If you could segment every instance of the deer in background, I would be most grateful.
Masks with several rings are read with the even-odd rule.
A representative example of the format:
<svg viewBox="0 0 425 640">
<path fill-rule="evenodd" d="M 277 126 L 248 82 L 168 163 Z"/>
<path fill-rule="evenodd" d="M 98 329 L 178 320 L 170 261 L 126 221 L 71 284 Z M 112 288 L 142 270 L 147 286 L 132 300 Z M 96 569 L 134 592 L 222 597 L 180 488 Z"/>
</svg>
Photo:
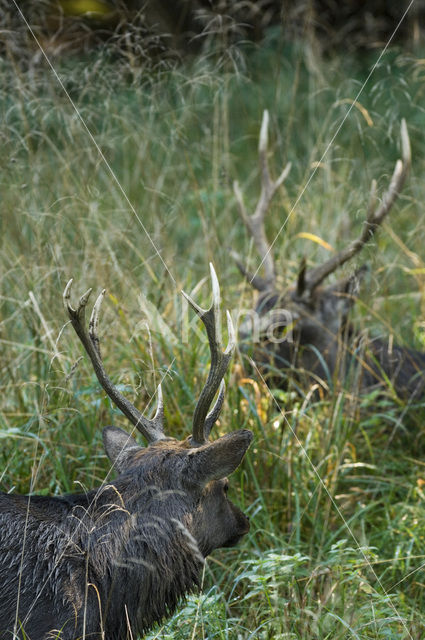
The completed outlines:
<svg viewBox="0 0 425 640">
<path fill-rule="evenodd" d="M 220 413 L 224 397 L 224 377 L 235 346 L 235 338 L 231 318 L 227 313 L 229 343 L 224 352 L 220 341 L 219 314 L 220 295 L 218 282 L 211 264 L 213 299 L 211 307 L 206 311 L 184 294 L 206 328 L 211 356 L 211 367 L 194 412 L 191 436 L 181 441 L 165 436 L 163 425 L 164 414 L 161 386 L 157 390 L 157 410 L 152 420 L 144 417 L 114 386 L 105 371 L 100 352 L 98 333 L 99 310 L 105 291 L 101 293 L 95 303 L 87 332 L 85 312 L 91 290 L 82 296 L 75 310 L 70 304 L 71 280 L 64 291 L 65 310 L 93 365 L 97 378 L 109 397 L 146 439 L 149 445 L 144 449 L 123 429 L 107 426 L 103 432 L 104 449 L 119 476 L 84 494 L 53 497 L 0 494 L 0 637 L 44 640 L 48 638 L 104 640 L 136 639 L 154 624 L 172 613 L 182 596 L 198 588 L 204 559 L 215 549 L 235 545 L 249 530 L 249 519 L 227 497 L 229 475 L 238 467 L 252 440 L 252 433 L 246 429 L 232 432 L 210 442 L 209 434 Z M 209 412 L 217 392 L 217 399 Z"/>
<path fill-rule="evenodd" d="M 377 338 L 364 340 L 348 321 L 348 315 L 355 301 L 360 282 L 367 270 L 364 265 L 332 285 L 322 285 L 327 277 L 358 254 L 371 239 L 388 214 L 404 183 L 411 163 L 410 144 L 405 120 L 401 124 L 402 159 L 397 161 L 389 186 L 379 201 L 376 194 L 376 181 L 372 182 L 368 213 L 360 236 L 322 264 L 308 269 L 306 259 L 302 260 L 296 282 L 283 291 L 277 286 L 276 269 L 272 253 L 273 245 L 268 242 L 264 225 L 265 217 L 274 194 L 290 172 L 289 162 L 277 180 L 271 178 L 268 162 L 268 112 L 264 111 L 259 142 L 259 159 L 261 179 L 261 192 L 254 214 L 248 215 L 238 182 L 234 182 L 234 191 L 240 216 L 252 238 L 261 260 L 265 278 L 250 273 L 237 255 L 233 255 L 241 272 L 259 293 L 254 310 L 239 326 L 239 338 L 242 352 L 252 347 L 251 356 L 265 376 L 269 374 L 276 379 L 276 373 L 289 369 L 308 379 L 309 383 L 316 383 L 327 388 L 329 380 L 345 380 L 349 371 L 354 376 L 357 388 L 364 391 L 384 387 L 389 381 L 398 395 L 412 399 L 423 397 L 425 389 L 425 354 Z"/>
</svg>

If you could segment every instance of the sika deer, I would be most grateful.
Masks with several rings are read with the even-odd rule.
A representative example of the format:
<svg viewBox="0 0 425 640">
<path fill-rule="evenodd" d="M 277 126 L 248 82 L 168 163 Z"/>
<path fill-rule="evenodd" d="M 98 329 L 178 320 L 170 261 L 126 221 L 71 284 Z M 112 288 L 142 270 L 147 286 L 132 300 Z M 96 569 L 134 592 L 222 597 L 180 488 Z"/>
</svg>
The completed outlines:
<svg viewBox="0 0 425 640">
<path fill-rule="evenodd" d="M 267 240 L 264 225 L 265 216 L 274 195 L 289 173 L 290 163 L 286 167 L 275 182 L 270 177 L 267 155 L 268 114 L 265 110 L 260 134 L 259 153 L 261 180 L 261 193 L 254 214 L 248 215 L 238 183 L 234 182 L 234 191 L 240 215 L 253 240 L 265 271 L 265 279 L 249 273 L 238 257 L 234 254 L 238 267 L 252 285 L 260 292 L 253 312 L 244 320 L 239 328 L 240 349 L 245 352 L 251 344 L 253 358 L 266 376 L 268 371 L 276 378 L 276 371 L 290 369 L 327 388 L 329 381 L 346 378 L 348 370 L 353 376 L 353 362 L 358 387 L 363 390 L 382 387 L 389 381 L 400 396 L 415 398 L 425 395 L 425 354 L 395 345 L 391 347 L 388 342 L 380 339 L 362 340 L 348 321 L 349 312 L 355 301 L 361 279 L 366 271 L 364 266 L 333 284 L 323 287 L 322 284 L 329 275 L 356 255 L 372 237 L 389 212 L 403 185 L 411 163 L 410 145 L 405 120 L 401 125 L 402 160 L 397 161 L 390 184 L 378 204 L 376 194 L 376 181 L 372 183 L 369 209 L 361 235 L 321 265 L 308 269 L 303 259 L 296 282 L 286 290 L 280 290 L 276 281 L 276 270 L 272 253 L 273 246 Z"/>
<path fill-rule="evenodd" d="M 211 369 L 195 409 L 191 436 L 181 441 L 166 436 L 163 429 L 164 412 L 160 385 L 155 416 L 148 420 L 118 391 L 105 372 L 101 357 L 97 329 L 103 291 L 95 303 L 87 332 L 85 321 L 85 312 L 91 289 L 81 298 L 75 310 L 70 304 L 71 280 L 64 291 L 64 305 L 72 324 L 91 360 L 100 383 L 108 395 L 147 440 L 147 448 L 140 447 L 130 434 L 116 427 L 106 427 L 103 432 L 105 450 L 118 474 L 117 478 L 85 494 L 53 497 L 0 494 L 0 576 L 0 637 L 44 640 L 48 638 L 106 640 L 135 639 L 163 617 L 171 614 L 183 596 L 199 587 L 203 559 L 216 548 L 235 545 L 249 530 L 249 519 L 227 498 L 228 476 L 238 467 L 252 439 L 251 431 L 240 430 L 222 436 L 213 442 L 208 441 L 209 434 L 220 412 L 224 397 L 224 377 L 235 346 L 234 330 L 228 313 L 229 344 L 223 352 L 219 338 L 219 285 L 211 264 L 213 299 L 212 307 L 206 311 L 185 296 L 206 327 L 211 355 Z M 207 412 L 218 390 L 218 396 L 212 410 Z"/>
</svg>

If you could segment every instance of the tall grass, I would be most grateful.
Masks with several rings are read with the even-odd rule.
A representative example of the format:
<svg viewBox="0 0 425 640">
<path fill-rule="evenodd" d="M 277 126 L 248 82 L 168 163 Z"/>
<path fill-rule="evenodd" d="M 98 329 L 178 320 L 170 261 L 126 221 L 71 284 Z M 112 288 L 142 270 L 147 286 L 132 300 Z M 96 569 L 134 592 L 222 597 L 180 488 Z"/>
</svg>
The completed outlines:
<svg viewBox="0 0 425 640">
<path fill-rule="evenodd" d="M 104 54 L 54 62 L 62 87 L 48 66 L 22 69 L 5 59 L 0 61 L 1 156 L 0 279 L 0 417 L 2 490 L 54 494 L 97 486 L 109 471 L 100 438 L 100 426 L 126 422 L 105 398 L 65 319 L 60 294 L 71 276 L 76 293 L 106 287 L 108 292 L 101 318 L 102 345 L 107 371 L 136 405 L 146 407 L 160 378 L 164 376 L 168 434 L 186 436 L 195 402 L 208 368 L 208 349 L 194 331 L 186 341 L 179 290 L 197 288 L 198 299 L 209 294 L 200 284 L 212 259 L 217 269 L 227 308 L 251 307 L 252 296 L 229 259 L 230 247 L 258 261 L 237 217 L 231 184 L 238 177 L 250 204 L 258 195 L 257 138 L 263 108 L 271 110 L 271 161 L 276 171 L 290 159 L 294 168 L 271 209 L 267 224 L 271 238 L 289 218 L 275 245 L 280 281 L 290 283 L 304 254 L 312 265 L 328 255 L 325 248 L 297 235 L 306 230 L 338 248 L 357 233 L 364 218 L 372 177 L 383 190 L 399 153 L 399 122 L 406 117 L 413 146 L 413 164 L 408 184 L 375 242 L 358 258 L 371 263 L 371 275 L 357 309 L 356 322 L 373 333 L 393 334 L 396 339 L 419 349 L 425 343 L 424 305 L 424 76 L 423 53 L 386 52 L 365 86 L 361 86 L 376 58 L 321 60 L 307 44 L 283 44 L 272 33 L 266 46 L 216 60 L 208 58 L 179 69 L 145 71 L 108 60 Z M 358 398 L 338 391 L 321 400 L 267 387 L 236 359 L 229 377 L 226 408 L 215 431 L 250 427 L 256 440 L 242 469 L 232 478 L 233 496 L 251 516 L 251 533 L 238 548 L 214 553 L 206 566 L 203 595 L 191 597 L 173 619 L 151 633 L 151 638 L 317 638 L 423 638 L 425 513 L 424 500 L 425 470 L 423 408 L 409 410 L 395 399 Z"/>
</svg>

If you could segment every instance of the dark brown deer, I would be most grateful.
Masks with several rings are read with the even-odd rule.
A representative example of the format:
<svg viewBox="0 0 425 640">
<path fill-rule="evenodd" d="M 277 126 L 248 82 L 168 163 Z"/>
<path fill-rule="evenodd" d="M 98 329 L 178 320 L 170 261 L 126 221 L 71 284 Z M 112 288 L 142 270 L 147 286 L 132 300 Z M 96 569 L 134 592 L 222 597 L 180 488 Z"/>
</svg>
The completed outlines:
<svg viewBox="0 0 425 640">
<path fill-rule="evenodd" d="M 105 450 L 119 476 L 84 494 L 53 497 L 0 494 L 0 637 L 34 640 L 60 639 L 120 640 L 135 639 L 163 617 L 170 615 L 184 595 L 198 588 L 204 560 L 215 548 L 233 546 L 249 531 L 249 519 L 227 498 L 228 476 L 238 467 L 252 439 L 252 433 L 246 429 L 232 432 L 210 442 L 209 434 L 220 413 L 224 397 L 224 377 L 235 346 L 234 330 L 228 313 L 229 344 L 223 352 L 219 335 L 219 286 L 212 265 L 213 303 L 207 311 L 185 296 L 205 325 L 211 353 L 211 367 L 194 412 L 192 435 L 181 441 L 166 436 L 163 429 L 164 412 L 160 385 L 156 413 L 152 419 L 147 419 L 118 391 L 105 372 L 100 352 L 97 327 L 103 291 L 95 303 L 87 331 L 85 321 L 85 311 L 91 290 L 82 296 L 75 310 L 70 304 L 71 280 L 64 291 L 64 304 L 72 324 L 91 360 L 100 383 L 108 395 L 148 442 L 147 448 L 140 447 L 130 434 L 117 427 L 106 427 L 103 432 Z M 209 408 L 217 392 L 218 396 L 210 412 Z"/>
<path fill-rule="evenodd" d="M 289 173 L 289 163 L 276 181 L 271 179 L 267 156 L 268 114 L 265 110 L 260 133 L 259 150 L 261 193 L 253 216 L 247 213 L 238 183 L 234 182 L 234 191 L 240 215 L 253 240 L 261 259 L 265 278 L 250 273 L 238 257 L 234 255 L 240 270 L 259 293 L 255 308 L 243 321 L 239 328 L 239 339 L 242 351 L 249 351 L 264 375 L 269 375 L 282 384 L 285 376 L 276 376 L 289 368 L 312 383 L 316 383 L 327 388 L 336 380 L 346 380 L 349 374 L 359 390 L 370 390 L 390 384 L 398 395 L 413 399 L 425 395 L 425 354 L 378 339 L 362 339 L 347 319 L 356 297 L 360 282 L 367 269 L 363 266 L 333 284 L 323 286 L 325 279 L 340 267 L 358 254 L 371 239 L 389 212 L 403 185 L 411 163 L 410 145 L 405 120 L 401 125 L 402 159 L 397 162 L 388 188 L 379 201 L 376 195 L 376 181 L 372 183 L 368 213 L 360 236 L 319 266 L 308 268 L 305 259 L 301 264 L 297 281 L 286 289 L 282 289 L 277 285 L 276 270 L 272 252 L 273 246 L 268 242 L 264 226 L 265 216 L 274 195 Z"/>
</svg>

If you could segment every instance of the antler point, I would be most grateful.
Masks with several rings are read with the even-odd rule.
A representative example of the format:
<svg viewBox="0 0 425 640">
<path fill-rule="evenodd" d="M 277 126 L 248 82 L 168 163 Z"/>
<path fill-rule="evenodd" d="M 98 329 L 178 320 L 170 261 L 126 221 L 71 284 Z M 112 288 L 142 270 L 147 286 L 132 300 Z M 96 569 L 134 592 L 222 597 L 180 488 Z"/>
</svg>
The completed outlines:
<svg viewBox="0 0 425 640">
<path fill-rule="evenodd" d="M 220 303 L 220 289 L 218 279 L 213 265 L 211 261 L 209 264 L 212 283 L 212 290 L 213 306 L 219 307 Z"/>
<path fill-rule="evenodd" d="M 232 354 L 236 346 L 236 335 L 234 326 L 232 318 L 229 310 L 226 310 L 227 325 L 228 333 L 228 344 L 225 351 L 225 354 Z"/>
<path fill-rule="evenodd" d="M 64 290 L 63 293 L 63 302 L 65 309 L 69 315 L 70 312 L 76 312 L 70 303 L 71 292 L 73 280 L 73 278 L 71 278 L 66 285 Z"/>
<path fill-rule="evenodd" d="M 263 117 L 260 131 L 259 144 L 259 153 L 265 153 L 267 149 L 268 143 L 268 134 L 269 114 L 267 108 L 263 112 Z"/>
<path fill-rule="evenodd" d="M 401 136 L 402 154 L 403 162 L 408 166 L 410 166 L 411 160 L 411 151 L 410 140 L 408 132 L 406 120 L 403 118 L 401 122 Z"/>
<path fill-rule="evenodd" d="M 78 312 L 86 306 L 91 294 L 92 290 L 91 286 L 80 298 L 78 308 Z"/>
<path fill-rule="evenodd" d="M 186 300 L 192 308 L 197 314 L 198 316 L 202 317 L 206 312 L 206 310 L 199 306 L 187 293 L 182 290 L 181 289 L 181 293 Z"/>
</svg>

